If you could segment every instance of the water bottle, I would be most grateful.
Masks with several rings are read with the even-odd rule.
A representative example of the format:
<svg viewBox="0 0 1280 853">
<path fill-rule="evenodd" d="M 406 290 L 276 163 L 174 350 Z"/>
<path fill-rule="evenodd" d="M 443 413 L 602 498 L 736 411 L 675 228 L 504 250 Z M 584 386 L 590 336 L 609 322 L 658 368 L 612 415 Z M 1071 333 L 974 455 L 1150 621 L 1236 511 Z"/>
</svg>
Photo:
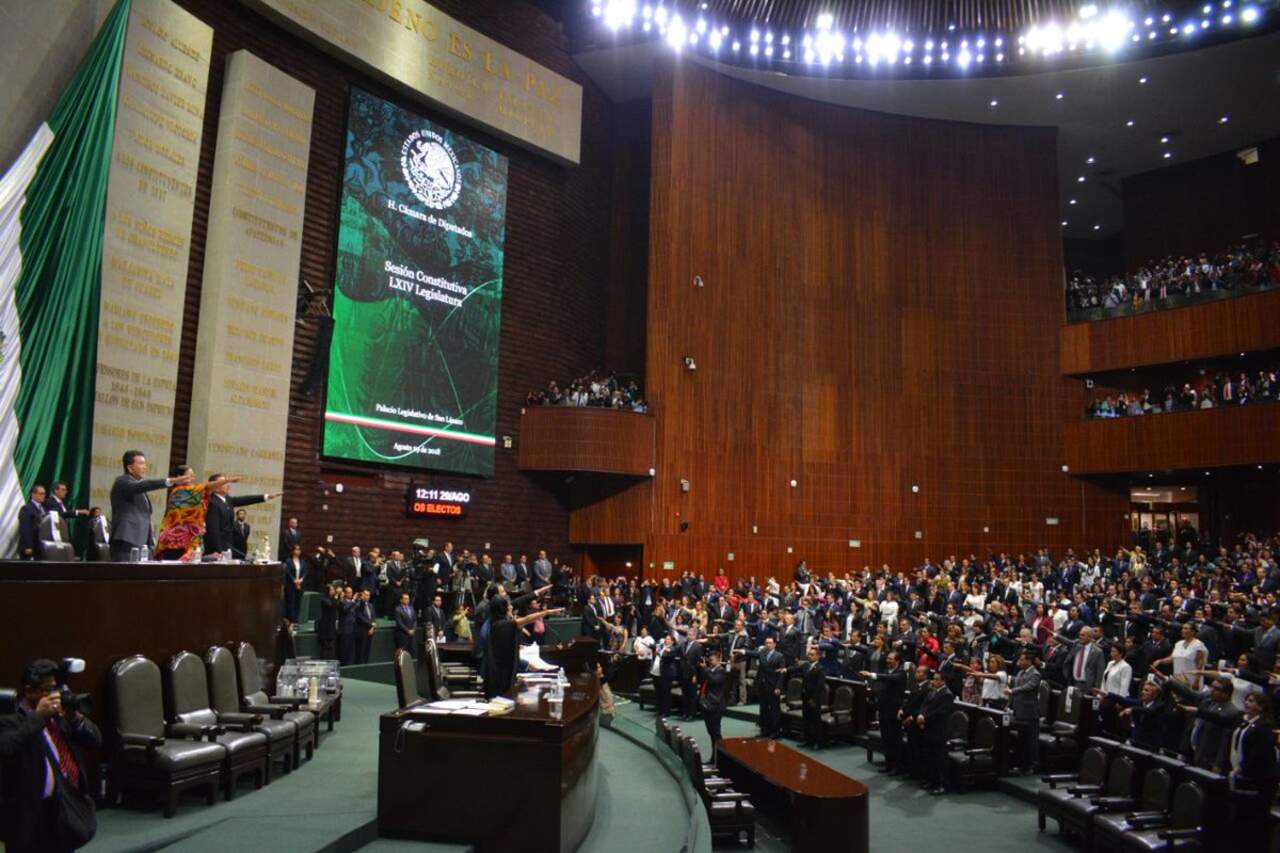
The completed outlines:
<svg viewBox="0 0 1280 853">
<path fill-rule="evenodd" d="M 198 546 L 191 551 L 190 562 L 198 564 L 202 561 L 203 553 L 201 547 Z"/>
<path fill-rule="evenodd" d="M 150 561 L 150 551 L 149 546 L 144 544 L 140 548 L 140 562 L 146 562 Z"/>
</svg>

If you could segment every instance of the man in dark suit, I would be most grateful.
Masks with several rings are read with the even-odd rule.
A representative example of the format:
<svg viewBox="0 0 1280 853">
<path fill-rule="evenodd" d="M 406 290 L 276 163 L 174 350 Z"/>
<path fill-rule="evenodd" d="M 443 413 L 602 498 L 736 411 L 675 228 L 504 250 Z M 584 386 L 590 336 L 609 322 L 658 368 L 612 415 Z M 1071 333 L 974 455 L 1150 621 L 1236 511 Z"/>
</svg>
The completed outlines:
<svg viewBox="0 0 1280 853">
<path fill-rule="evenodd" d="M 302 539 L 296 516 L 288 519 L 286 526 L 281 532 L 279 552 L 280 558 L 282 561 L 291 553 L 294 546 L 302 544 Z"/>
<path fill-rule="evenodd" d="M 356 659 L 354 663 L 365 664 L 369 662 L 372 638 L 375 631 L 375 620 L 370 591 L 366 588 L 355 596 L 356 604 L 354 614 L 354 638 Z"/>
<path fill-rule="evenodd" d="M 947 687 L 941 673 L 933 670 L 930 681 L 930 690 L 918 712 L 917 721 L 923 732 L 923 753 L 926 790 L 935 795 L 945 794 L 946 731 L 948 722 L 955 700 L 954 696 Z"/>
<path fill-rule="evenodd" d="M 59 480 L 54 483 L 43 505 L 46 512 L 56 512 L 69 524 L 74 517 L 89 515 L 89 509 L 73 509 L 67 503 L 69 488 L 68 484 L 64 481 Z M 63 541 L 71 541 L 67 539 Z"/>
<path fill-rule="evenodd" d="M 697 702 L 698 694 L 696 679 L 704 658 L 704 648 L 696 627 L 691 626 L 682 647 L 681 678 L 682 697 L 686 719 L 691 720 L 695 718 L 698 706 Z"/>
<path fill-rule="evenodd" d="M 899 665 L 898 653 L 892 650 L 886 657 L 886 670 L 880 673 L 865 671 L 860 673 L 870 684 L 876 695 L 877 715 L 880 725 L 885 761 L 884 771 L 891 775 L 897 775 L 902 769 L 902 723 L 899 716 L 906 688 L 906 673 Z"/>
<path fill-rule="evenodd" d="M 1077 642 L 1072 648 L 1066 663 L 1067 668 L 1066 672 L 1068 685 L 1087 692 L 1098 689 L 1101 685 L 1103 670 L 1105 666 L 1102 652 L 1093 642 L 1093 630 L 1086 626 L 1080 629 Z"/>
<path fill-rule="evenodd" d="M 357 602 L 356 597 L 351 587 L 343 587 L 342 597 L 337 604 L 337 643 L 340 665 L 349 665 L 357 663 L 356 650 L 356 628 L 355 623 Z"/>
<path fill-rule="evenodd" d="M 246 556 L 251 535 L 251 527 L 247 520 L 247 512 L 239 508 L 235 513 L 232 536 L 232 558 L 243 560 Z"/>
<path fill-rule="evenodd" d="M 1015 727 L 1020 731 L 1022 739 L 1021 761 L 1022 765 L 1021 769 L 1024 774 L 1031 774 L 1038 764 L 1039 710 L 1039 692 L 1041 677 L 1035 666 L 1030 652 L 1022 651 L 1017 660 L 1018 671 L 1014 677 L 1010 691 L 1010 708 L 1012 712 Z"/>
<path fill-rule="evenodd" d="M 281 493 L 250 495 L 231 497 L 229 491 L 234 478 L 227 478 L 220 474 L 215 474 L 209 479 L 215 482 L 207 503 L 206 514 L 206 528 L 203 542 L 205 557 L 230 556 L 234 559 L 244 559 L 245 551 L 241 549 L 237 554 L 233 513 L 235 508 L 264 502 L 280 496 Z"/>
<path fill-rule="evenodd" d="M 672 685 L 679 676 L 680 666 L 679 652 L 675 645 L 673 635 L 666 635 L 655 653 L 658 657 L 658 677 L 655 688 L 659 717 L 669 717 L 672 710 L 672 700 L 671 691 Z"/>
<path fill-rule="evenodd" d="M 775 739 L 781 735 L 781 695 L 784 684 L 786 665 L 784 657 L 776 648 L 776 640 L 771 636 L 767 636 L 758 655 L 758 665 L 756 677 L 756 687 L 759 693 L 759 722 L 762 736 Z"/>
<path fill-rule="evenodd" d="M 819 651 L 816 645 L 810 644 L 806 653 L 807 661 L 802 667 L 802 688 L 803 746 L 811 748 L 819 748 L 821 744 L 820 718 L 822 702 L 825 697 L 826 677 L 825 671 L 819 661 Z"/>
<path fill-rule="evenodd" d="M 399 605 L 394 609 L 395 632 L 394 637 L 396 650 L 404 649 L 413 654 L 413 640 L 416 634 L 417 618 L 410 601 L 410 593 L 402 592 L 399 598 Z"/>
<path fill-rule="evenodd" d="M 176 485 L 188 485 L 195 480 L 191 471 L 177 478 L 145 479 L 148 465 L 145 455 L 139 450 L 127 450 L 122 457 L 124 473 L 117 477 L 111 489 L 111 523 L 113 531 L 109 548 L 112 561 L 128 562 L 132 549 L 145 546 L 154 550 L 155 541 L 152 525 L 152 504 L 146 492 Z"/>
<path fill-rule="evenodd" d="M 432 597 L 431 602 L 423 611 L 423 621 L 429 633 L 432 638 L 439 637 L 445 633 L 446 617 L 443 607 L 443 597 L 438 593 Z"/>
<path fill-rule="evenodd" d="M 596 595 L 592 592 L 589 596 L 587 601 L 583 606 L 581 614 L 580 633 L 585 636 L 593 637 L 599 640 L 602 629 L 600 622 L 600 615 L 598 611 Z"/>
<path fill-rule="evenodd" d="M 41 659 L 28 664 L 23 674 L 20 700 L 15 714 L 0 717 L 0 801 L 5 805 L 0 811 L 0 840 L 10 853 L 47 853 L 60 850 L 55 840 L 58 797 L 48 795 L 55 784 L 55 774 L 60 775 L 70 787 L 87 797 L 90 790 L 80 749 L 99 749 L 102 738 L 95 724 L 76 711 L 61 704 L 60 668 L 54 661 Z"/>
<path fill-rule="evenodd" d="M 328 586 L 324 589 L 321 601 L 319 616 L 315 625 L 315 629 L 320 648 L 320 659 L 325 660 L 333 660 L 338 658 L 337 641 L 337 634 L 340 605 L 340 595 L 339 588 L 335 586 Z"/>
<path fill-rule="evenodd" d="M 30 500 L 21 509 L 19 513 L 19 558 L 25 560 L 35 560 L 39 555 L 39 533 L 40 523 L 43 519 L 46 511 L 43 507 L 46 497 L 46 490 L 44 486 L 38 484 L 32 488 Z"/>
<path fill-rule="evenodd" d="M 342 571 L 345 581 L 351 585 L 357 592 L 367 589 L 371 590 L 376 582 L 376 573 L 370 561 L 363 557 L 359 546 L 353 546 L 349 557 L 342 559 Z"/>
<path fill-rule="evenodd" d="M 700 703 L 707 732 L 711 742 L 711 755 L 715 754 L 716 746 L 721 739 L 721 722 L 727 702 L 729 679 L 728 671 L 721 663 L 720 651 L 712 649 L 708 652 L 706 661 L 702 668 L 702 682 Z"/>
</svg>

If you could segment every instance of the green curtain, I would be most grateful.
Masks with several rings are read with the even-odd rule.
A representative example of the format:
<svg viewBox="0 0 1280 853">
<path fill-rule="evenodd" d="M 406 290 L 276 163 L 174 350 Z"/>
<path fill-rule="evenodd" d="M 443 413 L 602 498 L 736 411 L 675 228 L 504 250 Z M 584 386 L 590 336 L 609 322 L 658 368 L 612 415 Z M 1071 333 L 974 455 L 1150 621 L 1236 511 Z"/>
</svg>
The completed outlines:
<svg viewBox="0 0 1280 853">
<path fill-rule="evenodd" d="M 14 291 L 20 324 L 22 378 L 15 407 L 20 429 L 13 460 L 24 492 L 36 484 L 64 478 L 72 487 L 71 505 L 83 505 L 88 498 L 91 455 L 105 207 L 115 121 L 118 86 L 131 0 L 119 0 L 60 98 L 47 123 L 56 136 L 29 186 L 21 219 L 22 270 Z"/>
</svg>

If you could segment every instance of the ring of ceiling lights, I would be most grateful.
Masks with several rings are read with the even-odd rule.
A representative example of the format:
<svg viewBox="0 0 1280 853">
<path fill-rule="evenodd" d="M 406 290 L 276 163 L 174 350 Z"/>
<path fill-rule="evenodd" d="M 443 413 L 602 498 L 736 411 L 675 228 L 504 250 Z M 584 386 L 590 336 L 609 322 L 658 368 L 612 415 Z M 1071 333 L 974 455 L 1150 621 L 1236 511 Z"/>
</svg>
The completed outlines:
<svg viewBox="0 0 1280 853">
<path fill-rule="evenodd" d="M 959 31 L 951 24 L 944 33 L 913 34 L 888 28 L 870 32 L 845 32 L 836 26 L 832 13 L 817 13 L 812 27 L 796 30 L 778 29 L 752 22 L 715 21 L 665 0 L 586 0 L 593 18 L 614 39 L 626 41 L 660 40 L 677 52 L 692 52 L 721 62 L 793 74 L 851 77 L 876 76 L 902 78 L 1006 75 L 1039 72 L 1157 56 L 1263 34 L 1280 27 L 1280 0 L 1215 0 L 1181 10 L 1129 12 L 1122 6 L 1083 5 L 1071 21 L 1046 20 L 1021 32 Z"/>
</svg>

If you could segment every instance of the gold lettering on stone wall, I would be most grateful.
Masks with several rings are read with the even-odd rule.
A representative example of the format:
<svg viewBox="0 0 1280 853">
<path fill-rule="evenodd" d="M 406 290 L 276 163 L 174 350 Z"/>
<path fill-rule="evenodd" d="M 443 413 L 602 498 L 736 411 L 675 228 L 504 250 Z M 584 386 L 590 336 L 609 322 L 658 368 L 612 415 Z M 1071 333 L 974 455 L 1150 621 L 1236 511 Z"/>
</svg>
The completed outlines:
<svg viewBox="0 0 1280 853">
<path fill-rule="evenodd" d="M 147 455 L 152 476 L 166 476 L 169 460 L 194 199 L 213 34 L 211 28 L 169 0 L 132 0 L 120 83 L 106 207 L 91 466 L 91 499 L 108 511 L 110 485 L 121 470 L 121 454 L 127 449 L 140 449 Z M 157 525 L 164 506 L 163 495 L 153 495 Z"/>
<path fill-rule="evenodd" d="M 365 69 L 371 68 L 388 81 L 405 88 L 494 133 L 566 163 L 577 164 L 580 158 L 582 86 L 447 16 L 423 0 L 241 0 L 248 5 L 317 43 L 320 47 Z"/>
<path fill-rule="evenodd" d="M 245 494 L 279 492 L 283 478 L 296 300 L 314 91 L 245 50 L 228 57 L 219 121 L 206 246 L 187 459 L 202 472 L 220 471 L 243 476 L 235 492 Z M 269 534 L 274 548 L 279 529 L 279 500 L 246 507 L 255 545 L 260 532 Z"/>
</svg>

